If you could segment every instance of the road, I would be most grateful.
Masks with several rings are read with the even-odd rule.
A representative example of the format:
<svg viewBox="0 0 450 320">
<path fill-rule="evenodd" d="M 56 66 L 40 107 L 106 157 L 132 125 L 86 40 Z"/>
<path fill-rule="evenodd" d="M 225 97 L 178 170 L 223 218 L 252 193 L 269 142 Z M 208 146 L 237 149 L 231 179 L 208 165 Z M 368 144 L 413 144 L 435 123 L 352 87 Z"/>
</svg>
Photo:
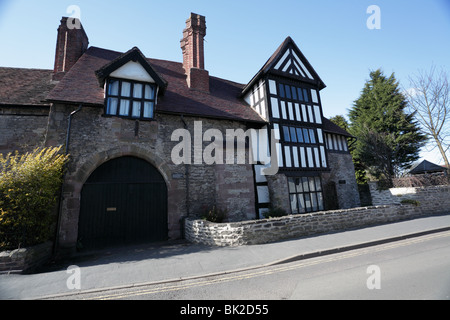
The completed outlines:
<svg viewBox="0 0 450 320">
<path fill-rule="evenodd" d="M 270 300 L 351 299 L 364 300 L 392 299 L 411 300 L 450 300 L 450 232 L 442 232 L 416 238 L 330 255 L 287 263 L 251 270 L 210 277 L 200 277 L 189 280 L 156 284 L 58 297 L 57 299 L 119 300 Z M 265 311 L 260 307 L 260 312 Z"/>
</svg>

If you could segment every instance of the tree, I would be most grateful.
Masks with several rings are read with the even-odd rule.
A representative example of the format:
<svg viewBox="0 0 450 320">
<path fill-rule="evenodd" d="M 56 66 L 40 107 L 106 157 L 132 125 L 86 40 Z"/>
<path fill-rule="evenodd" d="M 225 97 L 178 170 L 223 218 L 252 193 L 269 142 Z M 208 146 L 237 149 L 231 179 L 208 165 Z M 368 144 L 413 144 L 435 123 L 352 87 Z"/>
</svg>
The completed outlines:
<svg viewBox="0 0 450 320">
<path fill-rule="evenodd" d="M 417 120 L 421 125 L 425 133 L 430 136 L 434 146 L 438 148 L 445 164 L 450 174 L 450 167 L 448 158 L 446 153 L 450 146 L 450 89 L 448 81 L 449 78 L 447 72 L 443 69 L 437 71 L 434 65 L 429 72 L 420 72 L 413 77 L 409 77 L 410 88 L 404 91 L 409 103 L 409 106 L 414 113 Z"/>
<path fill-rule="evenodd" d="M 399 85 L 393 73 L 390 77 L 385 77 L 380 69 L 370 73 L 370 79 L 366 83 L 359 98 L 355 102 L 349 113 L 350 124 L 348 131 L 358 139 L 354 146 L 353 156 L 356 161 L 360 161 L 369 174 L 378 180 L 385 180 L 390 186 L 394 177 L 399 176 L 402 171 L 407 168 L 415 161 L 419 159 L 419 152 L 427 138 L 420 132 L 420 128 L 414 120 L 414 114 L 407 114 L 405 110 L 407 103 L 405 96 L 400 92 Z"/>
</svg>

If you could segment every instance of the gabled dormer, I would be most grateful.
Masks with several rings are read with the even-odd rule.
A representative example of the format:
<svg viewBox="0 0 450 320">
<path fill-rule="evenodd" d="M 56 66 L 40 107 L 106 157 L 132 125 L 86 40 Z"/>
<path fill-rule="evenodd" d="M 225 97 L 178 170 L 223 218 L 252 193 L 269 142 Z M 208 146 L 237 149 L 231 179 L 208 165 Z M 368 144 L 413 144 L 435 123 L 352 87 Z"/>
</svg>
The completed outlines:
<svg viewBox="0 0 450 320">
<path fill-rule="evenodd" d="M 157 103 L 158 96 L 164 94 L 168 83 L 157 73 L 137 47 L 135 47 L 130 50 L 96 71 L 97 78 L 100 86 L 104 88 L 105 98 L 105 115 L 136 119 L 150 120 L 154 118 L 154 114 Z"/>
</svg>

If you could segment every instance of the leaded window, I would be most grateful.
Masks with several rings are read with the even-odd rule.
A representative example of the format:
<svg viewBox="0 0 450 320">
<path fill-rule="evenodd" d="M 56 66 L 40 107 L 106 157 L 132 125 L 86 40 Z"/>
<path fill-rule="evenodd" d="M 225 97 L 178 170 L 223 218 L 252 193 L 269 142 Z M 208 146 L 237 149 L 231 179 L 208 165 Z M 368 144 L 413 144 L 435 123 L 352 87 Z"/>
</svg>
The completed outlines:
<svg viewBox="0 0 450 320">
<path fill-rule="evenodd" d="M 106 84 L 106 107 L 105 114 L 115 116 L 137 119 L 153 119 L 156 100 L 156 86 L 153 84 L 128 80 L 114 79 L 109 79 Z"/>
<path fill-rule="evenodd" d="M 317 176 L 313 177 L 288 177 L 289 197 L 291 209 L 292 214 L 301 214 L 310 212 L 323 211 L 324 209 L 324 203 L 322 187 L 320 177 Z"/>
</svg>

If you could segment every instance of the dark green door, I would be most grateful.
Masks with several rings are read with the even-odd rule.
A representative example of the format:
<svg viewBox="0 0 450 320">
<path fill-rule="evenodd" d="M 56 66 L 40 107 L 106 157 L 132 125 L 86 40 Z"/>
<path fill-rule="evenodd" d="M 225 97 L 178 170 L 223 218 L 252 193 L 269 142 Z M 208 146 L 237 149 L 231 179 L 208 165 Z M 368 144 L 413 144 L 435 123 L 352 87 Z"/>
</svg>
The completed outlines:
<svg viewBox="0 0 450 320">
<path fill-rule="evenodd" d="M 78 240 L 83 248 L 97 248 L 118 245 L 160 241 L 167 240 L 167 190 L 165 182 L 160 173 L 149 163 L 141 159 L 133 157 L 122 157 L 107 162 L 95 170 L 83 187 L 81 195 L 81 205 L 79 223 Z"/>
</svg>

